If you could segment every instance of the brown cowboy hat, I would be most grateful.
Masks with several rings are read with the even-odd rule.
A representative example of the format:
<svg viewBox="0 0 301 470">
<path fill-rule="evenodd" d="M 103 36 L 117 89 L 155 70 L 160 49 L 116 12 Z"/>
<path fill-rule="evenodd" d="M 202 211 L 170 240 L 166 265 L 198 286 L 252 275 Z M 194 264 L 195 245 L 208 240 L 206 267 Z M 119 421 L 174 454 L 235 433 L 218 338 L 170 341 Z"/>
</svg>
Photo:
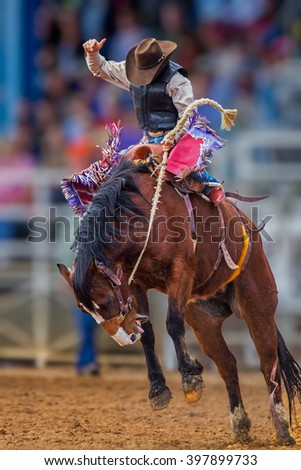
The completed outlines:
<svg viewBox="0 0 301 470">
<path fill-rule="evenodd" d="M 177 44 L 171 41 L 163 40 L 157 40 L 153 38 L 148 38 L 141 41 L 138 45 L 131 49 L 127 55 L 125 64 L 127 77 L 130 83 L 137 85 L 146 85 L 152 82 L 153 79 L 164 66 L 168 60 L 173 51 L 177 48 Z"/>
</svg>

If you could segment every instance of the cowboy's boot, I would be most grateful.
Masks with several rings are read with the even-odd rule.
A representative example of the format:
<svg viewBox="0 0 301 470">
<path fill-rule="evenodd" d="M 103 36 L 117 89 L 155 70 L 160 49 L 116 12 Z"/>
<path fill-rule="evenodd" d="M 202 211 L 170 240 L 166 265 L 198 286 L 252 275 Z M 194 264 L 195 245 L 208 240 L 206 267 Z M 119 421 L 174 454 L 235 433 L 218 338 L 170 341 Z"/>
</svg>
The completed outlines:
<svg viewBox="0 0 301 470">
<path fill-rule="evenodd" d="M 207 195 L 207 196 L 214 205 L 217 206 L 221 201 L 225 199 L 225 194 L 222 188 L 220 187 L 215 187 L 210 190 L 210 191 Z"/>
</svg>

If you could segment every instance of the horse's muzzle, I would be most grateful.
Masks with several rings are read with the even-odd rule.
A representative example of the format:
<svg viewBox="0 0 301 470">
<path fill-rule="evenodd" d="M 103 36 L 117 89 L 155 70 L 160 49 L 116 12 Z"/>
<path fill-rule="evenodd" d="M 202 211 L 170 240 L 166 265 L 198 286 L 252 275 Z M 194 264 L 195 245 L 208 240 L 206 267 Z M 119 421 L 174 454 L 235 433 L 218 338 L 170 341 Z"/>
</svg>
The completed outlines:
<svg viewBox="0 0 301 470">
<path fill-rule="evenodd" d="M 141 336 L 140 332 L 136 334 L 135 333 L 129 334 L 121 327 L 119 327 L 115 335 L 111 337 L 121 346 L 131 345 L 136 343 L 136 342 L 140 340 Z"/>
</svg>

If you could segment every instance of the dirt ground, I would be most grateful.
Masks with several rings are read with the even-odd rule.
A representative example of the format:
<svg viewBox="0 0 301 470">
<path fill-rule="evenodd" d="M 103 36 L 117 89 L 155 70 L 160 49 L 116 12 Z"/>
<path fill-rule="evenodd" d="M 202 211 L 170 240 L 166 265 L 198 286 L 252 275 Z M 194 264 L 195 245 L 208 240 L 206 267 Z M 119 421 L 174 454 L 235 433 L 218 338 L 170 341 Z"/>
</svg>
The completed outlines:
<svg viewBox="0 0 301 470">
<path fill-rule="evenodd" d="M 77 449 L 82 450 L 103 449 L 170 449 L 281 449 L 274 444 L 271 420 L 269 416 L 267 392 L 261 375 L 256 373 L 240 373 L 243 397 L 246 409 L 252 422 L 252 442 L 245 446 L 232 444 L 229 423 L 228 400 L 224 385 L 219 376 L 213 373 L 204 373 L 206 388 L 202 398 L 197 404 L 186 405 L 181 389 L 180 378 L 177 373 L 167 374 L 167 382 L 173 393 L 173 399 L 168 408 L 159 412 L 153 412 L 148 401 L 148 383 L 145 370 L 115 368 L 111 370 L 104 370 L 101 377 L 77 377 L 71 368 L 47 369 L 42 371 L 34 369 L 0 369 L 0 449 L 30 450 L 45 449 Z M 298 444 L 291 449 L 301 449 L 301 428 L 291 432 Z"/>
</svg>

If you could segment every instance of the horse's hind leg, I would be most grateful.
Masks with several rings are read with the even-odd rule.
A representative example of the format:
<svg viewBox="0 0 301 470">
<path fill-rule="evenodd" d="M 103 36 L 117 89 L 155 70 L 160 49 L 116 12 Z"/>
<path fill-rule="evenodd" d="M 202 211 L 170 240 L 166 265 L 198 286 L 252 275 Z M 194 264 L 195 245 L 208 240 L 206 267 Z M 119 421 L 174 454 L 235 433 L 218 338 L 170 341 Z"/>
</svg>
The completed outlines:
<svg viewBox="0 0 301 470">
<path fill-rule="evenodd" d="M 223 321 L 231 314 L 229 308 L 224 304 L 220 304 L 213 299 L 212 301 L 198 301 L 188 305 L 185 317 L 187 322 L 192 328 L 205 354 L 212 359 L 215 363 L 221 376 L 225 383 L 229 397 L 230 407 L 230 422 L 233 439 L 237 442 L 247 442 L 249 439 L 250 421 L 244 409 L 239 384 L 236 362 L 235 358 L 228 348 L 221 331 Z"/>
<path fill-rule="evenodd" d="M 277 440 L 280 444 L 289 445 L 296 444 L 289 432 L 289 426 L 282 401 L 281 390 L 281 382 L 280 369 L 278 359 L 278 338 L 276 325 L 274 320 L 274 316 L 277 304 L 277 292 L 273 277 L 267 265 L 261 261 L 261 267 L 259 275 L 255 274 L 252 279 L 244 273 L 235 281 L 235 286 L 236 298 L 241 314 L 246 322 L 260 359 L 260 368 L 267 384 L 273 421 L 275 427 Z M 248 265 L 248 269 L 254 268 L 253 272 L 258 273 L 257 266 Z"/>
</svg>

